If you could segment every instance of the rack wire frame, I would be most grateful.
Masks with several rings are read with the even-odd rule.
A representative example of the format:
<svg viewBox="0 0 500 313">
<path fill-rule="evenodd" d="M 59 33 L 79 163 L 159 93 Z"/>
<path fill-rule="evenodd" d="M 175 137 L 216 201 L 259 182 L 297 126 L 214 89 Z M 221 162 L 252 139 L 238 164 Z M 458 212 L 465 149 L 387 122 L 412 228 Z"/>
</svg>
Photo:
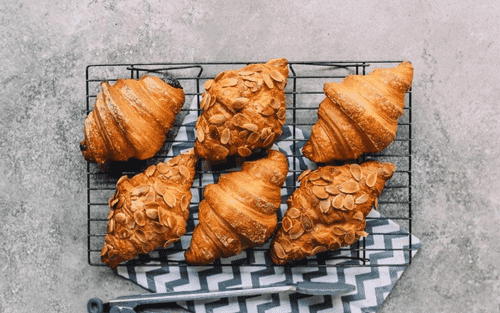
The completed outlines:
<svg viewBox="0 0 500 313">
<path fill-rule="evenodd" d="M 318 62 L 301 61 L 288 63 L 290 72 L 285 91 L 287 99 L 287 124 L 292 127 L 292 138 L 287 140 L 292 142 L 292 151 L 297 151 L 297 142 L 301 140 L 296 138 L 296 128 L 308 131 L 317 120 L 311 118 L 311 113 L 315 117 L 320 101 L 316 101 L 325 95 L 322 89 L 324 82 L 335 81 L 340 82 L 347 74 L 366 75 L 370 69 L 393 66 L 403 61 L 324 61 Z M 196 97 L 197 105 L 197 114 L 201 116 L 200 101 L 204 82 L 215 77 L 222 70 L 239 68 L 252 63 L 266 63 L 264 62 L 207 62 L 203 63 L 146 63 L 124 64 L 98 64 L 86 66 L 86 105 L 84 113 L 89 115 L 98 92 L 100 83 L 104 81 L 113 82 L 120 78 L 138 78 L 145 74 L 168 74 L 179 80 L 185 91 L 186 103 L 182 111 L 185 115 L 192 111 L 189 107 L 189 97 Z M 88 219 L 87 232 L 87 255 L 89 266 L 106 266 L 100 260 L 100 252 L 106 232 L 108 201 L 114 192 L 117 180 L 123 175 L 132 176 L 144 170 L 150 165 L 168 159 L 167 154 L 173 139 L 183 117 L 182 112 L 163 148 L 152 159 L 143 161 L 131 160 L 124 162 L 114 162 L 104 165 L 95 165 L 87 160 L 87 215 Z M 390 248 L 379 251 L 394 252 L 400 249 L 404 255 L 404 262 L 389 265 L 404 267 L 412 263 L 412 149 L 412 92 L 410 88 L 405 99 L 404 115 L 399 119 L 397 136 L 395 142 L 382 152 L 375 154 L 364 154 L 353 162 L 360 163 L 372 159 L 384 161 L 388 158 L 403 164 L 403 169 L 396 168 L 395 176 L 400 175 L 403 182 L 390 186 L 389 181 L 381 197 L 388 194 L 388 200 L 379 200 L 379 210 L 383 213 L 388 206 L 395 206 L 388 215 L 379 218 L 394 220 L 408 231 L 409 248 L 397 249 Z M 288 272 L 292 267 L 367 266 L 382 266 L 386 264 L 370 264 L 367 255 L 366 240 L 363 238 L 353 245 L 283 265 Z M 150 255 L 142 255 L 119 266 L 146 264 L 148 265 L 191 266 L 182 261 L 169 259 L 170 252 L 182 252 L 186 248 L 176 243 L 172 248 L 156 250 Z M 278 267 L 267 260 L 262 264 L 256 263 L 252 253 L 245 258 L 227 262 L 223 259 L 214 262 L 213 267 L 234 266 L 268 266 Z M 302 170 L 297 167 L 297 162 L 293 162 L 289 171 L 293 176 L 293 180 L 298 188 L 297 178 Z M 190 203 L 190 219 L 196 219 L 198 203 Z M 200 178 L 196 187 L 194 183 L 193 188 L 198 190 L 200 202 L 203 198 L 203 187 Z M 301 97 L 315 97 L 310 106 Z M 253 249 L 265 253 L 268 244 Z M 346 257 L 341 253 L 348 249 L 354 257 Z M 187 234 L 191 234 L 195 224 L 188 224 Z M 206 170 L 197 165 L 197 177 Z M 293 153 L 286 157 L 295 159 L 303 155 Z M 220 175 L 232 169 L 215 169 Z M 304 122 L 302 116 L 308 114 L 308 121 Z M 390 196 L 402 190 L 402 195 Z M 284 212 L 278 212 L 280 222 Z M 334 162 L 335 166 L 346 162 Z"/>
</svg>

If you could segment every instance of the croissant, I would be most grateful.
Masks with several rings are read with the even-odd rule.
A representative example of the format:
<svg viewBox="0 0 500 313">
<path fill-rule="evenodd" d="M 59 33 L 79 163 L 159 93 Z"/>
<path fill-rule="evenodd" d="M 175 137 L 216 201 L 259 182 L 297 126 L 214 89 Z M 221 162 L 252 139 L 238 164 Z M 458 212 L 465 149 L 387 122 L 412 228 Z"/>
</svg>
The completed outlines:
<svg viewBox="0 0 500 313">
<path fill-rule="evenodd" d="M 93 111 L 86 117 L 84 129 L 85 138 L 80 144 L 80 148 L 84 157 L 91 162 L 102 163 L 109 161 L 125 161 L 131 158 L 143 160 L 154 156 L 164 144 L 167 134 L 173 126 L 176 116 L 183 106 L 185 98 L 184 91 L 177 81 L 172 79 L 166 81 L 154 76 L 146 75 L 138 79 L 118 79 L 114 86 L 105 81 L 101 83 L 102 90 L 98 93 Z"/>
<path fill-rule="evenodd" d="M 337 249 L 355 243 L 360 237 L 369 235 L 365 232 L 366 223 L 365 218 L 373 206 L 378 206 L 378 198 L 385 186 L 386 181 L 391 178 L 395 169 L 394 165 L 390 163 L 380 163 L 376 161 L 368 161 L 361 164 L 349 164 L 338 167 L 334 166 L 321 167 L 313 171 L 306 170 L 298 178 L 301 184 L 287 201 L 288 208 L 285 213 L 277 232 L 271 241 L 270 250 L 270 257 L 275 264 L 281 265 L 293 260 L 302 259 L 324 251 Z"/>
<path fill-rule="evenodd" d="M 222 175 L 217 184 L 206 185 L 204 193 L 204 199 L 199 206 L 199 223 L 194 229 L 190 246 L 185 253 L 185 260 L 191 264 L 208 264 L 217 259 L 239 254 L 245 249 L 263 244 L 275 230 L 277 225 L 277 217 L 276 212 L 279 208 L 281 203 L 281 188 L 285 180 L 288 170 L 287 160 L 283 153 L 271 149 L 266 157 L 260 160 L 244 162 L 241 171 Z"/>
<path fill-rule="evenodd" d="M 286 106 L 284 89 L 287 83 L 288 71 L 288 63 L 285 58 L 269 60 L 266 64 L 251 64 L 241 69 L 221 72 L 214 80 L 209 80 L 204 84 L 205 90 L 201 103 L 203 111 L 196 124 L 197 138 L 195 142 L 195 152 L 199 157 L 212 161 L 224 161 L 228 155 L 236 155 L 247 157 L 260 148 L 267 149 L 279 138 L 286 120 Z"/>
<path fill-rule="evenodd" d="M 324 163 L 336 160 L 344 160 L 355 159 L 363 153 L 375 153 L 381 151 L 394 141 L 397 130 L 397 120 L 404 113 L 405 95 L 411 86 L 413 77 L 413 66 L 406 61 L 393 68 L 389 69 L 376 69 L 368 75 L 349 75 L 340 83 L 325 83 L 324 90 L 326 97 L 319 106 L 317 123 L 313 126 L 310 138 L 303 148 L 302 153 L 312 161 Z"/>
<path fill-rule="evenodd" d="M 101 251 L 101 261 L 114 269 L 121 262 L 133 259 L 139 254 L 148 254 L 159 247 L 167 247 L 178 240 L 186 231 L 186 221 L 189 216 L 189 206 L 192 196 L 190 190 L 195 174 L 196 157 L 193 150 L 189 152 L 176 156 L 166 163 L 161 162 L 148 168 L 142 173 L 136 175 L 130 179 L 126 176 L 122 176 L 117 183 L 116 192 L 109 202 L 111 210 L 108 217 L 107 232 L 104 245 Z"/>
</svg>

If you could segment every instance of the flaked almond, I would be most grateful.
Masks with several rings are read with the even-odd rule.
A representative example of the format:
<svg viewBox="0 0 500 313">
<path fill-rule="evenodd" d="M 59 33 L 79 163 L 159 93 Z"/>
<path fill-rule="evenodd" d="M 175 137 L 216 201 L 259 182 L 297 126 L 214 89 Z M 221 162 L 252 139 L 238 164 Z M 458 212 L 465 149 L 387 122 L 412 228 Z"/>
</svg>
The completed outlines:
<svg viewBox="0 0 500 313">
<path fill-rule="evenodd" d="M 249 131 L 245 129 L 245 130 L 240 131 L 238 134 L 238 136 L 242 139 L 246 138 L 249 134 L 250 133 Z"/>
<path fill-rule="evenodd" d="M 145 171 L 146 176 L 150 177 L 153 176 L 153 175 L 156 170 L 156 166 L 154 165 L 152 165 L 148 167 Z"/>
<path fill-rule="evenodd" d="M 245 147 L 240 147 L 239 149 L 238 147 L 238 152 L 242 157 L 246 157 L 252 154 L 251 150 Z"/>
<path fill-rule="evenodd" d="M 314 170 L 308 177 L 309 180 L 311 181 L 315 181 L 321 179 L 321 175 L 320 171 L 316 170 Z"/>
<path fill-rule="evenodd" d="M 355 206 L 354 201 L 354 197 L 350 194 L 346 196 L 343 201 L 343 207 L 347 209 L 348 210 L 353 210 Z"/>
<path fill-rule="evenodd" d="M 270 106 L 266 106 L 261 112 L 262 115 L 267 117 L 272 115 L 274 114 L 274 110 Z"/>
<path fill-rule="evenodd" d="M 219 129 L 214 125 L 210 125 L 209 127 L 209 131 L 208 133 L 211 138 L 215 140 L 218 140 L 220 136 Z"/>
<path fill-rule="evenodd" d="M 114 215 L 115 211 L 114 210 L 110 210 L 110 211 L 107 218 L 108 220 L 112 218 Z"/>
<path fill-rule="evenodd" d="M 190 176 L 190 172 L 188 168 L 184 165 L 179 165 L 179 172 L 183 178 L 187 180 L 188 179 L 189 179 L 191 175 Z"/>
<path fill-rule="evenodd" d="M 259 140 L 260 136 L 261 135 L 257 132 L 252 132 L 247 139 L 247 143 L 249 144 L 253 144 L 257 142 Z"/>
<path fill-rule="evenodd" d="M 312 230 L 314 225 L 312 219 L 307 215 L 303 215 L 301 221 L 302 219 L 302 224 L 305 230 L 308 231 Z"/>
<path fill-rule="evenodd" d="M 184 210 L 188 210 L 190 202 L 190 200 L 188 196 L 187 195 L 183 195 L 181 198 L 180 203 L 181 208 L 184 212 Z"/>
<path fill-rule="evenodd" d="M 222 132 L 220 138 L 221 144 L 227 144 L 229 142 L 230 138 L 230 132 L 229 128 L 225 128 Z"/>
<path fill-rule="evenodd" d="M 277 82 L 276 84 L 279 89 L 282 90 L 285 88 L 286 84 L 286 82 Z"/>
<path fill-rule="evenodd" d="M 369 234 L 365 231 L 357 231 L 356 234 L 357 236 L 362 237 L 367 237 Z"/>
<path fill-rule="evenodd" d="M 234 125 L 239 126 L 241 126 L 245 124 L 250 123 L 250 119 L 245 115 L 241 113 L 238 113 L 234 115 L 232 119 Z"/>
<path fill-rule="evenodd" d="M 145 233 L 140 229 L 136 229 L 134 232 L 135 235 L 138 240 L 144 243 L 148 242 L 147 241 L 147 239 Z"/>
<path fill-rule="evenodd" d="M 238 83 L 238 79 L 234 78 L 229 78 L 231 79 L 227 79 L 222 82 L 221 85 L 223 88 L 228 87 L 232 87 L 237 85 Z"/>
<path fill-rule="evenodd" d="M 117 182 L 117 185 L 119 185 L 125 181 L 128 181 L 128 176 L 126 175 L 122 175 L 124 176 L 121 176 Z"/>
<path fill-rule="evenodd" d="M 297 179 L 298 183 L 299 182 L 307 175 L 312 171 L 309 169 L 307 169 L 301 173 Z"/>
<path fill-rule="evenodd" d="M 264 141 L 263 143 L 264 147 L 268 147 L 268 146 L 272 145 L 274 138 L 274 134 L 272 131 Z"/>
<path fill-rule="evenodd" d="M 157 180 L 153 185 L 153 187 L 158 194 L 163 195 L 167 189 L 167 185 L 166 185 L 160 181 Z"/>
<path fill-rule="evenodd" d="M 150 188 L 149 186 L 144 185 L 136 188 L 130 193 L 130 197 L 139 197 L 145 195 L 149 192 Z"/>
<path fill-rule="evenodd" d="M 338 209 L 342 208 L 344 200 L 344 199 L 343 195 L 338 194 L 332 201 L 332 206 L 337 209 Z"/>
<path fill-rule="evenodd" d="M 153 220 L 158 218 L 158 210 L 156 209 L 146 209 L 145 212 L 147 217 L 151 219 L 153 219 Z"/>
<path fill-rule="evenodd" d="M 124 213 L 120 212 L 121 213 L 116 214 L 114 218 L 116 223 L 121 223 L 125 222 L 126 218 L 126 215 Z"/>
<path fill-rule="evenodd" d="M 247 98 L 243 97 L 239 97 L 239 98 L 234 99 L 232 107 L 236 110 L 240 110 L 242 109 L 249 104 L 250 100 Z"/>
<path fill-rule="evenodd" d="M 215 95 L 211 95 L 210 102 L 208 106 L 207 110 L 211 108 L 217 101 L 217 99 Z"/>
<path fill-rule="evenodd" d="M 115 198 L 115 199 L 110 201 L 110 203 L 109 203 L 111 208 L 114 208 L 119 201 L 120 200 L 119 198 Z"/>
<path fill-rule="evenodd" d="M 257 85 L 256 82 L 250 81 L 246 81 L 245 80 L 244 85 L 247 87 L 251 89 L 252 89 Z"/>
<path fill-rule="evenodd" d="M 158 216 L 160 224 L 166 227 L 170 227 L 168 225 L 168 220 L 169 214 L 167 210 L 159 210 L 158 212 Z"/>
<path fill-rule="evenodd" d="M 287 215 L 291 218 L 297 218 L 301 216 L 301 211 L 296 208 L 291 208 L 287 210 Z"/>
<path fill-rule="evenodd" d="M 356 164 L 351 164 L 350 166 L 350 170 L 351 174 L 355 180 L 359 182 L 361 180 L 362 176 L 362 170 L 360 165 Z"/>
<path fill-rule="evenodd" d="M 213 80 L 209 80 L 205 82 L 204 87 L 205 90 L 209 90 L 211 87 L 214 81 Z"/>
<path fill-rule="evenodd" d="M 311 190 L 314 195 L 318 198 L 324 200 L 328 198 L 329 196 L 327 192 L 326 192 L 324 187 L 322 186 L 313 186 Z"/>
<path fill-rule="evenodd" d="M 322 179 L 317 179 L 319 180 L 312 181 L 313 186 L 314 185 L 321 186 L 325 186 L 329 185 L 329 182 L 326 181 Z"/>
<path fill-rule="evenodd" d="M 341 184 L 338 188 L 341 192 L 345 193 L 350 194 L 358 192 L 360 188 L 359 187 L 358 183 L 354 180 L 351 179 L 351 180 L 345 182 Z"/>
<path fill-rule="evenodd" d="M 197 137 L 201 144 L 204 141 L 205 137 L 205 135 L 203 130 L 200 126 L 198 129 L 197 127 L 196 134 L 197 132 Z"/>
<path fill-rule="evenodd" d="M 364 220 L 364 216 L 362 212 L 357 212 L 353 215 L 353 219 L 360 220 L 358 221 L 362 221 Z"/>
<path fill-rule="evenodd" d="M 374 205 L 373 205 L 376 211 L 378 208 L 378 198 L 375 198 L 374 203 Z"/>
<path fill-rule="evenodd" d="M 252 123 L 246 123 L 242 125 L 241 126 L 241 127 L 250 131 L 250 132 L 254 132 L 258 131 L 258 126 Z"/>
<path fill-rule="evenodd" d="M 282 237 L 281 240 L 281 244 L 283 248 L 286 253 L 290 252 L 293 248 L 293 246 L 291 242 L 285 237 Z"/>
<path fill-rule="evenodd" d="M 170 239 L 166 241 L 163 245 L 163 246 L 165 249 L 169 247 L 171 245 L 177 241 L 173 239 Z"/>
<path fill-rule="evenodd" d="M 350 245 L 354 243 L 355 241 L 356 243 L 356 237 L 354 232 L 350 231 L 351 232 L 346 233 L 344 237 L 344 239 L 346 243 L 346 244 Z"/>
<path fill-rule="evenodd" d="M 282 227 L 285 232 L 288 232 L 292 227 L 292 222 L 289 218 L 285 216 L 282 221 Z"/>
<path fill-rule="evenodd" d="M 209 123 L 216 125 L 221 125 L 225 122 L 227 118 L 222 114 L 216 114 L 212 116 L 208 119 Z"/>
<path fill-rule="evenodd" d="M 328 198 L 325 200 L 320 201 L 320 211 L 323 213 L 327 213 L 329 210 L 331 206 L 331 202 L 330 198 Z"/>
<path fill-rule="evenodd" d="M 340 227 L 333 227 L 332 229 L 332 233 L 338 236 L 343 236 L 346 232 L 347 231 Z"/>
<path fill-rule="evenodd" d="M 366 203 L 368 199 L 368 195 L 366 194 L 364 194 L 359 197 L 355 199 L 355 204 L 361 204 Z"/>
<path fill-rule="evenodd" d="M 146 223 L 146 219 L 144 214 L 141 209 L 140 211 L 138 211 L 134 212 L 134 219 L 137 225 L 142 226 L 144 226 Z"/>
<path fill-rule="evenodd" d="M 337 195 L 341 192 L 338 190 L 338 186 L 328 185 L 330 186 L 325 187 L 326 192 L 330 194 L 331 195 Z"/>
<path fill-rule="evenodd" d="M 319 253 L 324 252 L 328 250 L 325 246 L 317 246 L 311 251 L 312 255 L 318 254 Z"/>
<path fill-rule="evenodd" d="M 330 171 L 324 170 L 322 171 L 321 172 L 321 178 L 326 181 L 330 183 L 333 183 L 334 181 L 334 176 Z"/>
<path fill-rule="evenodd" d="M 281 259 L 285 259 L 286 258 L 286 254 L 283 248 L 280 243 L 276 242 L 275 242 L 274 246 L 274 250 L 276 254 L 277 257 Z"/>
<path fill-rule="evenodd" d="M 264 82 L 269 89 L 270 89 L 274 88 L 274 84 L 273 81 L 269 75 L 270 74 L 265 73 L 264 72 L 263 77 Z"/>
<path fill-rule="evenodd" d="M 177 224 L 177 220 L 173 215 L 169 215 L 171 216 L 168 216 L 167 221 L 167 226 L 172 229 L 175 229 Z"/>
<path fill-rule="evenodd" d="M 221 157 L 224 158 L 228 155 L 229 151 L 228 149 L 223 146 L 216 144 L 213 147 L 216 154 Z"/>
<path fill-rule="evenodd" d="M 301 222 L 297 223 L 295 223 L 292 227 L 289 232 L 289 238 L 293 240 L 299 238 L 304 232 L 305 231 L 303 227 Z"/>
<path fill-rule="evenodd" d="M 279 119 L 283 119 L 285 117 L 286 113 L 286 109 L 282 108 L 280 108 L 276 114 Z"/>
<path fill-rule="evenodd" d="M 156 198 L 156 193 L 154 189 L 155 188 L 150 188 L 149 192 L 146 195 L 143 199 L 143 202 L 146 203 L 150 202 L 154 202 Z"/>
<path fill-rule="evenodd" d="M 377 172 L 375 171 L 371 173 L 366 177 L 366 185 L 371 188 L 375 186 L 377 179 Z"/>
<path fill-rule="evenodd" d="M 281 102 L 278 99 L 274 98 L 273 98 L 269 105 L 275 110 L 279 110 L 281 106 Z"/>
<path fill-rule="evenodd" d="M 107 226 L 107 230 L 108 234 L 109 234 L 113 233 L 115 224 L 115 221 L 113 219 L 109 219 L 111 220 L 108 220 Z"/>
<path fill-rule="evenodd" d="M 212 98 L 211 100 L 212 96 L 207 92 L 206 91 L 203 95 L 203 100 L 202 98 L 203 105 L 202 103 L 201 108 L 205 111 L 209 109 L 211 104 Z"/>
<path fill-rule="evenodd" d="M 170 207 L 173 208 L 175 207 L 176 201 L 174 194 L 171 191 L 167 190 L 163 195 L 164 202 Z"/>
<path fill-rule="evenodd" d="M 184 235 L 186 232 L 186 228 L 184 227 L 178 227 L 176 230 L 176 235 L 180 237 Z"/>
<path fill-rule="evenodd" d="M 242 77 L 242 79 L 248 81 L 257 83 L 255 82 L 257 82 L 257 78 L 250 76 L 245 76 L 247 77 Z"/>
<path fill-rule="evenodd" d="M 157 166 L 158 171 L 162 174 L 167 174 L 167 173 L 169 170 L 169 166 L 168 166 L 164 163 L 159 163 Z"/>
<path fill-rule="evenodd" d="M 129 230 L 125 228 L 120 230 L 119 231 L 118 236 L 120 237 L 118 238 L 125 239 L 129 238 L 132 234 L 133 233 Z"/>
<path fill-rule="evenodd" d="M 270 132 L 270 128 L 264 128 L 261 133 L 260 138 L 263 140 L 267 138 Z"/>
<path fill-rule="evenodd" d="M 242 76 L 248 76 L 253 74 L 256 72 L 250 71 L 239 71 L 238 74 Z"/>
</svg>

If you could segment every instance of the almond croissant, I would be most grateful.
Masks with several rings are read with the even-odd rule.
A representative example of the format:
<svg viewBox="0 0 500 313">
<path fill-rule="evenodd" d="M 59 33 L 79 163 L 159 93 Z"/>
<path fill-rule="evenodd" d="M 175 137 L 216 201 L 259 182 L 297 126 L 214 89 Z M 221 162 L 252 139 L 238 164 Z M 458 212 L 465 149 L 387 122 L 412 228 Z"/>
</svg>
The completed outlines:
<svg viewBox="0 0 500 313">
<path fill-rule="evenodd" d="M 365 218 L 373 206 L 377 206 L 378 198 L 385 186 L 386 181 L 391 178 L 395 169 L 394 165 L 390 163 L 380 163 L 376 161 L 368 161 L 360 165 L 354 164 L 339 166 L 325 166 L 312 171 L 307 170 L 300 175 L 298 179 L 302 183 L 287 201 L 288 207 L 277 233 L 271 242 L 270 251 L 270 256 L 274 263 L 281 265 L 289 261 L 301 259 L 311 256 L 323 251 L 332 250 L 355 243 L 362 236 L 368 235 L 365 231 L 366 222 Z"/>
<path fill-rule="evenodd" d="M 318 122 L 313 126 L 310 138 L 301 152 L 312 161 L 325 163 L 335 160 L 344 160 L 355 159 L 363 153 L 375 153 L 381 151 L 394 141 L 397 130 L 397 120 L 404 113 L 405 95 L 411 86 L 413 77 L 413 66 L 408 62 L 404 62 L 393 68 L 389 69 L 376 69 L 368 75 L 349 75 L 340 83 L 326 83 L 323 88 L 327 97 L 321 102 L 318 112 Z"/>
<path fill-rule="evenodd" d="M 284 89 L 287 83 L 288 71 L 288 63 L 285 58 L 271 60 L 264 64 L 251 64 L 241 69 L 221 72 L 214 80 L 210 80 L 205 83 L 205 91 L 201 104 L 203 111 L 196 125 L 197 137 L 195 144 L 195 153 L 200 157 L 212 161 L 224 161 L 228 155 L 250 156 L 258 148 L 268 149 L 280 137 L 285 120 L 286 106 Z"/>
<path fill-rule="evenodd" d="M 185 258 L 188 263 L 195 264 L 208 264 L 217 259 L 239 254 L 245 249 L 254 247 L 262 244 L 269 238 L 276 228 L 277 224 L 277 217 L 276 212 L 279 208 L 281 203 L 281 188 L 285 180 L 288 170 L 287 159 L 283 153 L 271 149 L 265 158 L 244 163 L 241 170 L 221 176 L 217 184 L 212 184 L 205 186 L 204 199 L 199 206 L 199 222 L 194 230 L 190 247 L 185 253 Z"/>
<path fill-rule="evenodd" d="M 189 204 L 192 196 L 190 189 L 194 179 L 196 158 L 192 149 L 190 152 L 178 155 L 166 163 L 160 163 L 150 166 L 142 173 L 136 175 L 130 179 L 126 176 L 121 177 L 118 181 L 115 194 L 109 201 L 111 209 L 108 218 L 108 233 L 105 237 L 105 243 L 101 251 L 101 260 L 113 269 L 121 262 L 135 258 L 139 254 L 148 254 L 159 247 L 167 247 L 172 243 L 177 241 L 186 231 L 186 221 L 189 216 Z"/>
<path fill-rule="evenodd" d="M 86 117 L 84 129 L 85 138 L 80 144 L 80 148 L 86 160 L 98 163 L 103 163 L 109 161 L 125 161 L 132 158 L 143 160 L 154 156 L 161 148 L 165 142 L 166 136 L 173 126 L 176 116 L 183 106 L 185 98 L 183 90 L 176 80 L 163 80 L 154 76 L 145 75 L 139 79 L 118 79 L 114 86 L 105 81 L 100 84 L 102 89 L 97 96 L 93 111 Z"/>
</svg>

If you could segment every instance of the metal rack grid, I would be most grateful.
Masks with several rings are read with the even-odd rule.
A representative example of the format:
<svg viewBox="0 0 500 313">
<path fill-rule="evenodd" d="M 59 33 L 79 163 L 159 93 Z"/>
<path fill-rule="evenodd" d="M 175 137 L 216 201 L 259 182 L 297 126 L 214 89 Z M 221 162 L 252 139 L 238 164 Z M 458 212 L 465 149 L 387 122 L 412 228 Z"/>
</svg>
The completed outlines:
<svg viewBox="0 0 500 313">
<path fill-rule="evenodd" d="M 86 114 L 91 112 L 102 81 L 114 82 L 119 78 L 138 78 L 146 73 L 153 74 L 167 73 L 179 80 L 185 92 L 186 102 L 165 145 L 153 158 L 144 161 L 134 160 L 98 165 L 87 162 L 88 258 L 88 263 L 93 266 L 105 266 L 100 260 L 100 250 L 103 245 L 109 208 L 108 201 L 114 192 L 117 180 L 123 175 L 132 176 L 143 171 L 150 165 L 166 159 L 170 145 L 175 142 L 174 137 L 184 116 L 193 110 L 188 107 L 192 100 L 197 101 L 197 115 L 201 114 L 199 97 L 203 92 L 203 85 L 207 80 L 212 79 L 221 71 L 240 68 L 248 64 L 265 62 L 207 62 L 200 63 L 107 64 L 89 65 L 86 71 Z M 292 138 L 285 139 L 292 142 L 293 151 L 298 151 L 296 145 L 300 140 L 296 138 L 296 128 L 308 132 L 317 119 L 316 114 L 319 104 L 324 97 L 323 86 L 325 82 L 339 82 L 349 74 L 365 75 L 375 68 L 392 67 L 403 61 L 333 61 L 331 62 L 289 62 L 290 72 L 285 90 L 287 105 L 287 121 L 285 125 L 292 127 Z M 355 162 L 359 163 L 372 159 L 396 164 L 396 171 L 392 179 L 388 181 L 379 201 L 379 210 L 383 216 L 377 219 L 391 219 L 409 232 L 409 247 L 404 249 L 386 249 L 379 252 L 400 250 L 404 253 L 403 262 L 391 266 L 406 266 L 411 263 L 412 257 L 411 245 L 412 219 L 411 195 L 412 191 L 411 162 L 411 109 L 412 99 L 410 90 L 406 96 L 403 116 L 399 119 L 396 140 L 381 153 L 361 155 Z M 286 267 L 313 266 L 317 267 L 338 266 L 375 266 L 367 263 L 367 251 L 365 239 L 361 238 L 356 244 L 333 251 L 320 253 L 316 256 L 284 265 Z M 168 248 L 155 251 L 148 255 L 142 255 L 120 266 L 143 264 L 154 265 L 187 266 L 182 260 L 171 260 L 170 256 L 188 249 L 179 242 Z M 214 262 L 212 266 L 275 266 L 268 258 L 262 263 L 257 262 L 254 253 L 266 254 L 268 243 L 262 246 L 254 248 L 245 258 L 227 262 L 221 260 Z M 190 207 L 190 215 L 186 236 L 192 234 L 197 216 L 198 203 L 191 202 Z M 289 170 L 295 183 L 302 170 L 296 167 L 297 162 L 293 162 Z M 201 199 L 203 199 L 203 187 L 200 180 L 195 178 L 193 188 L 198 190 Z M 227 168 L 211 168 L 211 172 L 217 175 L 232 170 Z M 296 152 L 286 157 L 295 159 L 302 156 Z M 197 177 L 207 169 L 197 166 Z M 350 249 L 351 256 L 346 258 L 342 252 Z M 279 222 L 284 214 L 283 210 L 278 212 Z M 335 162 L 336 166 L 344 162 Z"/>
</svg>

